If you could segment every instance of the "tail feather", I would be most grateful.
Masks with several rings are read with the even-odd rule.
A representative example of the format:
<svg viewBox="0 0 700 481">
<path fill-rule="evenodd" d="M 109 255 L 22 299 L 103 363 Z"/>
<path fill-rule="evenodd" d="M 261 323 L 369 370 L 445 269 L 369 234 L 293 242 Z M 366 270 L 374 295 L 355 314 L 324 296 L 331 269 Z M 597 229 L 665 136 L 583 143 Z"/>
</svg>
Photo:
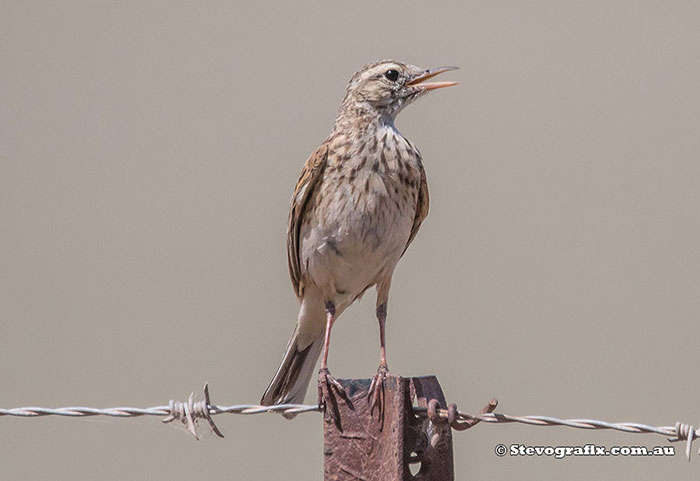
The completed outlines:
<svg viewBox="0 0 700 481">
<path fill-rule="evenodd" d="M 323 343 L 323 336 L 319 337 L 303 349 L 299 350 L 299 336 L 298 327 L 295 327 L 282 360 L 273 378 L 261 399 L 261 405 L 294 404 L 298 404 L 303 402 L 309 383 L 315 370 L 315 366 L 320 354 Z"/>
</svg>

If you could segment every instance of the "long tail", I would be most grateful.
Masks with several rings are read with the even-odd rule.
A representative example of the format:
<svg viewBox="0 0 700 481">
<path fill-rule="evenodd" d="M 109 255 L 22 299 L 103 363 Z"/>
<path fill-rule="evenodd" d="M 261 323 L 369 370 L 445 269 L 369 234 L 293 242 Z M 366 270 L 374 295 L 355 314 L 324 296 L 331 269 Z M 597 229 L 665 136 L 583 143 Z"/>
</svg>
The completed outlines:
<svg viewBox="0 0 700 481">
<path fill-rule="evenodd" d="M 309 383 L 315 370 L 315 366 L 320 354 L 323 343 L 323 335 L 319 336 L 310 344 L 299 350 L 299 327 L 297 326 L 293 332 L 282 360 L 273 378 L 261 399 L 261 405 L 292 404 L 298 404 L 303 402 Z"/>
</svg>

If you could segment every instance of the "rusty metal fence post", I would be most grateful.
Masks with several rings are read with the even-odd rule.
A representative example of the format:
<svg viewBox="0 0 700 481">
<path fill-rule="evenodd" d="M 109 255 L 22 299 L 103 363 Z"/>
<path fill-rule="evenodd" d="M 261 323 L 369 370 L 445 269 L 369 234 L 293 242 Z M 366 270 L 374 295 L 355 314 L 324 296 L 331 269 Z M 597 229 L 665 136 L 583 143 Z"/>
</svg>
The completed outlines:
<svg viewBox="0 0 700 481">
<path fill-rule="evenodd" d="M 449 425 L 437 425 L 424 417 L 416 417 L 411 406 L 427 407 L 430 399 L 436 399 L 443 408 L 447 405 L 442 390 L 435 376 L 405 378 L 389 374 L 385 379 L 383 417 L 379 416 L 376 409 L 371 414 L 368 399 L 370 380 L 339 380 L 348 394 L 348 400 L 338 400 L 338 424 L 324 416 L 324 481 L 362 480 L 371 481 L 454 481 L 452 439 Z"/>
</svg>

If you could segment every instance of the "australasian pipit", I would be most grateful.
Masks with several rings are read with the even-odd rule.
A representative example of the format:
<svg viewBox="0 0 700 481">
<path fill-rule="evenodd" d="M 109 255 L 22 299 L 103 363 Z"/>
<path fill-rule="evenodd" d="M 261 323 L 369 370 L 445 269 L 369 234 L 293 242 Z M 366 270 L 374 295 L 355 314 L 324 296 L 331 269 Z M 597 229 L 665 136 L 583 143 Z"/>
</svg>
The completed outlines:
<svg viewBox="0 0 700 481">
<path fill-rule="evenodd" d="M 388 296 L 393 272 L 397 263 L 413 240 L 428 212 L 428 190 L 421 155 L 413 143 L 401 135 L 393 122 L 403 108 L 429 91 L 457 84 L 453 82 L 424 82 L 432 77 L 457 67 L 443 67 L 426 70 L 394 60 L 383 60 L 366 66 L 352 76 L 331 133 L 307 161 L 299 178 L 292 198 L 287 235 L 288 266 L 294 290 L 301 303 L 297 323 L 279 367 L 261 400 L 262 405 L 302 403 L 319 355 L 323 351 L 319 373 L 320 403 L 325 408 L 333 391 L 342 395 L 342 389 L 326 368 L 331 329 L 336 318 L 370 287 L 377 286 L 376 314 L 380 330 L 380 364 L 370 389 L 372 404 L 381 402 L 384 378 L 388 371 L 385 344 L 385 329 Z"/>
</svg>

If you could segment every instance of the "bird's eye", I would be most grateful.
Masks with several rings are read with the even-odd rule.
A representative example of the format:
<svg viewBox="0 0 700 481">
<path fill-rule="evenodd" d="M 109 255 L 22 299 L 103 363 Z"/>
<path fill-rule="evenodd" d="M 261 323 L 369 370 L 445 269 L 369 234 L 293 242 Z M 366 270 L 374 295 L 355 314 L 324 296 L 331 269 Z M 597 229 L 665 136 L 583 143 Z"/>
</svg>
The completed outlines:
<svg viewBox="0 0 700 481">
<path fill-rule="evenodd" d="M 392 81 L 396 81 L 397 80 L 399 76 L 399 72 L 397 70 L 391 69 L 385 72 L 385 76 L 388 80 Z"/>
</svg>

